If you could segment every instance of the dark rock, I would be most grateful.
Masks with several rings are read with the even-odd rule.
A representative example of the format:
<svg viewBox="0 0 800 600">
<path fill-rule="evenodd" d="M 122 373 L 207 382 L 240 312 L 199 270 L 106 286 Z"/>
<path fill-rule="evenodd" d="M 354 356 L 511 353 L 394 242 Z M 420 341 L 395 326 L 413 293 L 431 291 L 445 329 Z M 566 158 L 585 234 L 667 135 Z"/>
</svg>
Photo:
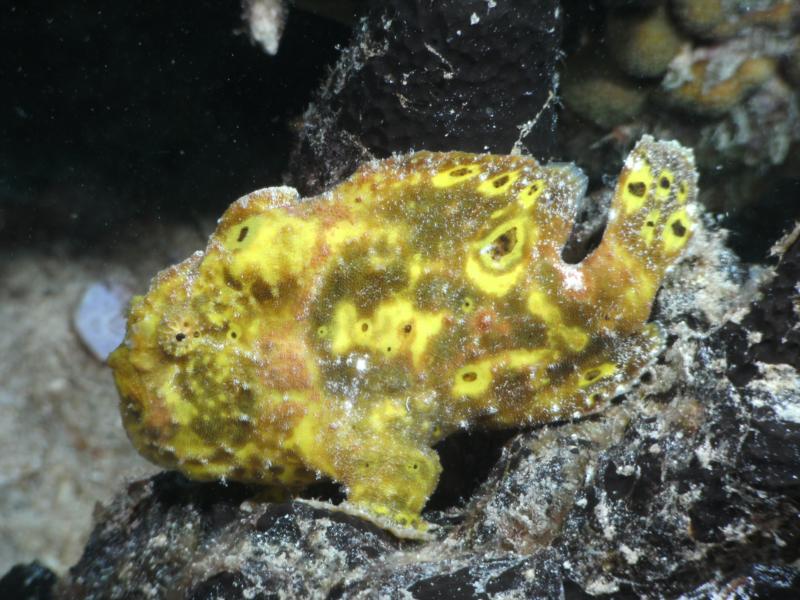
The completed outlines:
<svg viewBox="0 0 800 600">
<path fill-rule="evenodd" d="M 188 596 L 190 600 L 217 600 L 221 598 L 228 600 L 241 599 L 249 598 L 245 594 L 245 590 L 249 589 L 250 586 L 248 582 L 241 574 L 223 571 L 212 576 L 198 584 L 189 592 Z M 258 593 L 250 598 L 254 600 L 276 600 L 280 597 L 277 593 Z"/>
<path fill-rule="evenodd" d="M 552 553 L 544 551 L 526 558 L 512 553 L 493 557 L 476 555 L 461 559 L 414 563 L 398 569 L 384 569 L 348 587 L 337 590 L 336 598 L 368 597 L 379 598 L 392 598 L 409 597 L 418 600 L 448 600 L 454 598 L 469 600 L 487 600 L 505 592 L 528 598 L 559 598 L 562 586 L 560 570 Z"/>
<path fill-rule="evenodd" d="M 363 159 L 413 150 L 455 150 L 508 153 L 517 142 L 536 156 L 547 157 L 553 147 L 555 128 L 554 98 L 561 31 L 560 5 L 558 1 L 503 0 L 493 4 L 482 0 L 393 0 L 389 2 L 373 2 L 362 22 L 356 28 L 355 38 L 305 114 L 290 164 L 290 182 L 305 195 L 316 193 L 350 174 Z"/>
<path fill-rule="evenodd" d="M 800 596 L 800 572 L 797 568 L 779 567 L 759 564 L 755 564 L 727 578 L 706 583 L 684 596 L 688 600 L 697 600 L 714 597 L 737 598 L 752 600 L 793 600 Z"/>
<path fill-rule="evenodd" d="M 800 473 L 797 468 L 800 463 L 800 424 L 783 421 L 772 415 L 761 418 L 756 414 L 743 445 L 741 459 L 741 466 L 750 484 L 756 489 L 787 493 L 800 498 Z"/>
<path fill-rule="evenodd" d="M 330 588 L 346 574 L 359 569 L 397 547 L 397 541 L 386 532 L 359 518 L 301 503 L 271 504 L 244 500 L 253 496 L 253 490 L 241 485 L 192 483 L 176 473 L 164 473 L 149 480 L 136 482 L 98 517 L 103 522 L 94 531 L 79 562 L 71 570 L 59 593 L 66 598 L 125 598 L 147 593 L 162 597 L 174 594 L 196 598 L 274 598 L 285 592 L 297 597 L 307 597 L 316 590 Z M 318 556 L 327 566 L 308 559 L 312 556 Z M 307 570 L 296 568 L 305 562 Z"/>
<path fill-rule="evenodd" d="M 742 323 L 743 327 L 761 333 L 761 339 L 753 344 L 748 353 L 748 359 L 773 364 L 788 364 L 800 370 L 800 331 L 797 298 L 797 286 L 800 281 L 800 244 L 795 240 L 781 257 L 774 280 L 763 290 L 763 298 L 756 304 Z"/>
<path fill-rule="evenodd" d="M 0 598 L 20 600 L 49 600 L 53 597 L 53 588 L 56 582 L 56 575 L 48 568 L 35 561 L 31 563 L 16 565 L 0 578 Z"/>
</svg>

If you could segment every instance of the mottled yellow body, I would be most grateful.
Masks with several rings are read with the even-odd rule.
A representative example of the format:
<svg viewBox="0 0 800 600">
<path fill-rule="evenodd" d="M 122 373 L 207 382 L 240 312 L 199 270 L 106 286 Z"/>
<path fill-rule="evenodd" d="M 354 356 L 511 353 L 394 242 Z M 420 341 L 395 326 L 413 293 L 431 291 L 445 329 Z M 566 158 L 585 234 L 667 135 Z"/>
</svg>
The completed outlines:
<svg viewBox="0 0 800 600">
<path fill-rule="evenodd" d="M 571 231 L 576 203 L 586 190 L 584 177 L 573 165 L 543 165 L 524 157 L 423 152 L 370 163 L 330 192 L 301 202 L 292 188 L 263 189 L 237 201 L 225 213 L 206 250 L 157 275 L 148 293 L 132 301 L 126 341 L 110 358 L 120 392 L 124 424 L 133 443 L 150 460 L 198 479 L 224 478 L 301 489 L 321 475 L 344 483 L 350 505 L 398 527 L 425 528 L 419 515 L 438 480 L 441 467 L 431 445 L 462 427 L 503 428 L 568 419 L 598 410 L 653 357 L 661 342 L 656 326 L 646 323 L 660 280 L 689 239 L 697 179 L 690 152 L 671 142 L 657 142 L 646 136 L 631 153 L 620 176 L 602 243 L 580 264 L 565 264 L 560 252 Z"/>
</svg>

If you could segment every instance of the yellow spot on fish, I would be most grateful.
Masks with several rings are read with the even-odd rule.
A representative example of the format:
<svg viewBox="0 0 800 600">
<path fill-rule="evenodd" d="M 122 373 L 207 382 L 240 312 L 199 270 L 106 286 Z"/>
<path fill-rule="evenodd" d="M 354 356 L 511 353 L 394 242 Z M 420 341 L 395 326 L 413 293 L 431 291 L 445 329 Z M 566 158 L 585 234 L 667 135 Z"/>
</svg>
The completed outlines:
<svg viewBox="0 0 800 600">
<path fill-rule="evenodd" d="M 493 270 L 505 270 L 521 259 L 526 243 L 526 219 L 518 219 L 503 223 L 494 228 L 486 237 L 477 243 L 476 250 L 484 267 Z"/>
<path fill-rule="evenodd" d="M 655 188 L 656 198 L 660 200 L 664 200 L 668 198 L 671 192 L 674 180 L 674 175 L 670 169 L 663 169 L 658 175 L 656 179 L 656 184 Z"/>
<path fill-rule="evenodd" d="M 671 254 L 676 252 L 682 248 L 688 240 L 691 227 L 691 222 L 685 209 L 680 209 L 669 216 L 666 221 L 662 235 L 664 251 Z"/>
<path fill-rule="evenodd" d="M 552 361 L 556 353 L 547 347 L 533 350 L 519 350 L 509 351 L 500 357 L 498 362 L 503 363 L 511 370 L 517 370 L 546 363 Z"/>
<path fill-rule="evenodd" d="M 659 220 L 660 214 L 660 210 L 656 209 L 652 209 L 647 215 L 641 227 L 640 234 L 646 246 L 650 246 L 652 243 L 655 236 L 656 230 Z"/>
<path fill-rule="evenodd" d="M 268 219 L 260 215 L 254 216 L 242 222 L 238 228 L 233 228 L 226 234 L 224 243 L 231 247 L 231 254 L 228 265 L 229 273 L 235 278 L 242 278 L 247 273 L 258 274 L 268 285 L 277 285 L 282 279 L 300 277 L 305 271 L 315 250 L 319 225 L 311 220 L 304 220 L 287 214 L 281 210 L 277 210 L 272 218 Z"/>
<path fill-rule="evenodd" d="M 465 274 L 468 280 L 485 293 L 495 296 L 504 296 L 512 289 L 523 272 L 526 262 L 524 261 L 525 249 L 531 242 L 526 238 L 536 231 L 529 226 L 526 216 L 496 225 L 493 230 L 474 244 L 465 264 Z"/>
<path fill-rule="evenodd" d="M 523 272 L 524 263 L 521 263 L 509 271 L 502 273 L 494 273 L 486 270 L 482 265 L 482 261 L 471 254 L 467 259 L 465 270 L 466 278 L 481 291 L 490 295 L 500 297 L 504 296 L 512 289 Z"/>
<path fill-rule="evenodd" d="M 423 261 L 422 254 L 418 253 L 411 258 L 408 270 L 409 272 L 410 287 L 415 287 L 419 279 L 423 272 Z"/>
<path fill-rule="evenodd" d="M 503 172 L 482 182 L 477 188 L 480 193 L 486 196 L 497 196 L 506 193 L 510 187 L 514 184 L 519 177 L 519 171 Z"/>
<path fill-rule="evenodd" d="M 242 339 L 242 328 L 235 324 L 228 324 L 228 330 L 227 335 L 229 339 L 233 342 L 240 342 Z"/>
<path fill-rule="evenodd" d="M 676 195 L 677 199 L 680 204 L 685 204 L 689 195 L 689 190 L 686 182 L 682 181 L 678 184 L 677 191 Z"/>
<path fill-rule="evenodd" d="M 363 325 L 367 325 L 367 330 L 369 327 L 367 323 L 362 323 L 356 328 L 358 316 L 355 306 L 350 302 L 341 302 L 337 307 L 333 317 L 332 330 L 332 351 L 336 354 L 341 354 L 348 350 L 355 343 L 354 336 L 360 332 L 364 332 Z"/>
<path fill-rule="evenodd" d="M 331 350 L 336 354 L 344 354 L 352 349 L 360 348 L 375 351 L 385 356 L 410 355 L 415 366 L 419 366 L 424 356 L 429 342 L 441 330 L 443 315 L 416 310 L 410 301 L 401 298 L 379 304 L 370 318 L 358 318 L 356 307 L 352 303 L 344 302 L 337 306 L 333 322 L 334 336 Z"/>
<path fill-rule="evenodd" d="M 624 209 L 626 215 L 638 211 L 645 203 L 653 182 L 653 178 L 651 170 L 648 164 L 644 162 L 635 165 L 622 185 L 622 202 Z"/>
<path fill-rule="evenodd" d="M 461 165 L 449 168 L 448 170 L 438 173 L 431 179 L 432 185 L 437 188 L 446 188 L 461 183 L 478 175 L 481 171 L 480 166 L 475 163 L 470 165 Z"/>
<path fill-rule="evenodd" d="M 525 187 L 517 196 L 517 201 L 523 209 L 528 210 L 534 206 L 543 192 L 545 188 L 544 180 L 540 179 L 537 179 Z"/>
<path fill-rule="evenodd" d="M 491 362 L 486 361 L 468 365 L 456 371 L 454 382 L 452 389 L 452 395 L 456 397 L 465 396 L 475 398 L 482 396 L 487 392 L 492 383 Z"/>
<path fill-rule="evenodd" d="M 461 305 L 461 309 L 464 313 L 468 314 L 474 312 L 475 308 L 475 303 L 474 299 L 470 297 L 467 297 L 462 300 Z"/>
<path fill-rule="evenodd" d="M 607 362 L 593 367 L 581 373 L 578 384 L 581 388 L 586 387 L 613 375 L 618 371 L 618 367 L 613 363 Z"/>
<path fill-rule="evenodd" d="M 564 341 L 568 348 L 574 352 L 580 352 L 586 347 L 589 341 L 589 334 L 579 326 L 571 326 L 561 325 L 556 330 L 557 335 Z"/>
<path fill-rule="evenodd" d="M 527 305 L 528 309 L 531 314 L 539 318 L 547 325 L 559 325 L 562 321 L 560 311 L 558 307 L 554 304 L 544 290 L 538 289 L 533 289 L 528 296 Z"/>
<path fill-rule="evenodd" d="M 411 345 L 411 350 L 412 360 L 415 367 L 419 367 L 426 355 L 429 343 L 438 335 L 442 328 L 443 314 L 435 314 L 423 313 L 419 312 L 414 323 L 414 336 Z M 404 333 L 410 333 L 408 330 L 409 325 L 404 325 Z"/>
</svg>

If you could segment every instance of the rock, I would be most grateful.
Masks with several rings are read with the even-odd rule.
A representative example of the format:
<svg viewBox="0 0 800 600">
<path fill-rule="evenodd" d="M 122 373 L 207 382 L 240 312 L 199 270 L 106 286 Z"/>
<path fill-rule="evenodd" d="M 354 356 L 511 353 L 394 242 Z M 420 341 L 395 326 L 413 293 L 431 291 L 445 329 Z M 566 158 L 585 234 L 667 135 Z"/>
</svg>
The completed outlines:
<svg viewBox="0 0 800 600">
<path fill-rule="evenodd" d="M 320 590 L 332 588 L 345 573 L 364 572 L 371 562 L 395 549 L 399 544 L 391 535 L 358 518 L 296 502 L 277 504 L 246 501 L 255 491 L 242 485 L 203 484 L 188 481 L 176 473 L 163 473 L 149 480 L 135 482 L 98 516 L 104 525 L 97 527 L 90 538 L 81 561 L 70 571 L 69 580 L 59 591 L 65 598 L 114 598 L 154 592 L 158 597 L 175 593 L 191 598 L 232 597 L 278 597 L 278 593 L 295 597 L 311 597 Z"/>
<path fill-rule="evenodd" d="M 651 11 L 643 12 L 618 13 L 614 12 L 609 14 L 606 29 L 606 41 L 612 55 L 622 70 L 634 77 L 642 78 L 657 77 L 664 74 L 669 64 L 678 52 L 683 40 L 670 19 L 665 6 L 661 5 Z"/>
<path fill-rule="evenodd" d="M 785 0 L 766 0 L 754 4 L 723 0 L 669 0 L 652 7 L 643 2 L 616 0 L 597 6 L 568 10 L 564 26 L 565 54 L 562 90 L 566 109 L 559 119 L 560 154 L 578 163 L 592 179 L 590 189 L 613 172 L 634 141 L 647 132 L 694 148 L 702 183 L 701 200 L 708 209 L 751 224 L 749 209 L 762 228 L 768 228 L 769 211 L 765 209 L 777 186 L 796 184 L 797 167 L 792 165 L 792 148 L 800 139 L 800 116 L 795 63 L 798 52 L 796 6 Z M 779 222 L 770 234 L 772 240 L 785 223 Z M 787 213 L 788 222 L 800 215 L 791 208 Z"/>
<path fill-rule="evenodd" d="M 97 516 L 97 525 L 81 559 L 58 589 L 65 598 L 120 597 L 147 591 L 158 596 L 276 598 L 281 597 L 353 598 L 407 596 L 417 598 L 485 598 L 504 593 L 528 597 L 657 597 L 683 595 L 692 599 L 736 589 L 743 598 L 795 593 L 798 583 L 797 561 L 800 533 L 796 517 L 800 503 L 800 383 L 795 346 L 775 343 L 797 330 L 798 313 L 785 311 L 796 303 L 799 248 L 796 236 L 787 238 L 774 274 L 745 270 L 725 247 L 720 234 L 700 230 L 663 288 L 655 315 L 669 335 L 669 348 L 632 389 L 601 415 L 496 438 L 501 457 L 479 488 L 466 486 L 467 503 L 440 494 L 424 517 L 441 525 L 434 540 L 424 543 L 400 541 L 375 526 L 320 502 L 271 503 L 253 498 L 254 491 L 242 486 L 191 483 L 170 472 L 133 484 Z M 460 467 L 451 463 L 449 476 L 469 481 L 473 474 L 468 460 Z M 755 283 L 767 280 L 758 300 Z"/>
<path fill-rule="evenodd" d="M 396 0 L 374 3 L 355 30 L 355 36 L 304 115 L 290 163 L 290 183 L 304 195 L 315 194 L 350 174 L 362 160 L 417 149 L 507 153 L 516 147 L 546 158 L 553 146 L 555 116 L 553 100 L 561 31 L 561 7 L 556 0 L 532 3 L 524 0 L 450 0 L 430 3 L 419 0 Z"/>
<path fill-rule="evenodd" d="M 0 598 L 20 600 L 49 600 L 53 597 L 53 587 L 56 582 L 56 575 L 49 569 L 36 561 L 26 564 L 14 565 L 0 580 Z"/>
<path fill-rule="evenodd" d="M 720 578 L 702 585 L 684 596 L 687 600 L 698 600 L 718 597 L 752 599 L 792 600 L 800 595 L 800 572 L 797 568 L 771 566 L 759 564 L 755 564 L 727 578 Z"/>
<path fill-rule="evenodd" d="M 562 93 L 565 103 L 577 114 L 602 128 L 612 128 L 635 119 L 644 109 L 651 86 L 631 79 L 620 72 L 592 48 L 578 56 L 574 57 L 566 67 L 562 84 Z"/>
</svg>

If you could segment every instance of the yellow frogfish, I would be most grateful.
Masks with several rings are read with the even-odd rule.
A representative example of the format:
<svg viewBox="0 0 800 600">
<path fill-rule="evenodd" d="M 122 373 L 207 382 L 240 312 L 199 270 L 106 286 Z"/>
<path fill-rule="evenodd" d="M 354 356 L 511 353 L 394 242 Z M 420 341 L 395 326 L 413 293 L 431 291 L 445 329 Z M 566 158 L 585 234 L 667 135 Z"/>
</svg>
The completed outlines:
<svg viewBox="0 0 800 600">
<path fill-rule="evenodd" d="M 342 484 L 348 499 L 343 506 L 396 531 L 423 532 L 427 526 L 420 513 L 438 481 L 442 467 L 432 446 L 459 428 L 512 428 L 572 419 L 599 410 L 650 362 L 662 346 L 661 330 L 647 319 L 664 273 L 681 254 L 692 232 L 697 180 L 691 150 L 645 136 L 628 156 L 618 180 L 601 243 L 579 264 L 569 264 L 561 258 L 587 181 L 573 164 L 541 165 L 530 157 L 421 152 L 370 162 L 337 187 L 314 198 L 300 199 L 294 188 L 278 187 L 258 190 L 234 202 L 223 215 L 205 250 L 156 275 L 147 294 L 132 299 L 125 340 L 110 359 L 120 395 L 123 423 L 134 446 L 149 460 L 198 480 L 224 479 L 267 485 L 292 494 L 324 476 Z"/>
</svg>

